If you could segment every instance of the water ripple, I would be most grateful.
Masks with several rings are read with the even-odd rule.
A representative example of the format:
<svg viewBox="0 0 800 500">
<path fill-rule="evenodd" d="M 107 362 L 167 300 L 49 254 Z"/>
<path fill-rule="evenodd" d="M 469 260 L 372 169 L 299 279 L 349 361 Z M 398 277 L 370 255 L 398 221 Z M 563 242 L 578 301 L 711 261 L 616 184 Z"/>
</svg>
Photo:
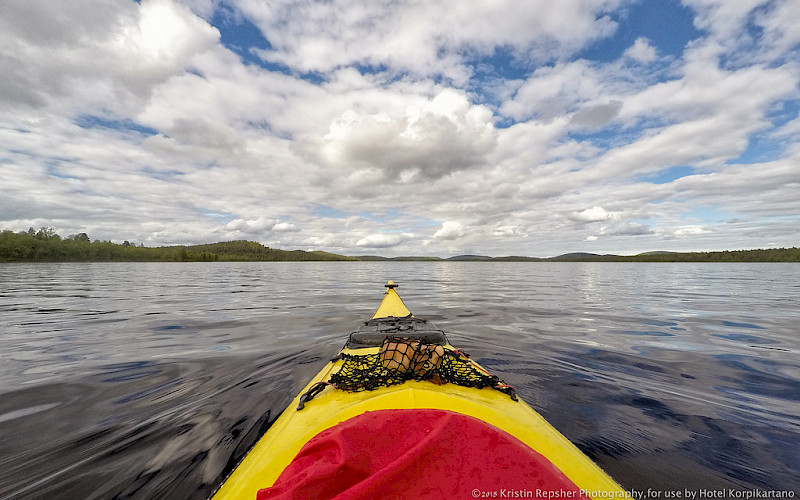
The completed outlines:
<svg viewBox="0 0 800 500">
<path fill-rule="evenodd" d="M 447 331 L 452 341 L 517 389 L 519 394 L 628 489 L 729 488 L 800 490 L 795 464 L 800 463 L 800 380 L 798 323 L 800 319 L 799 269 L 796 265 L 428 263 L 158 263 L 150 264 L 0 264 L 0 350 L 5 354 L 0 369 L 0 498 L 156 498 L 206 498 L 308 380 L 337 352 L 349 331 L 375 309 L 385 280 L 399 281 L 404 299 L 417 316 L 431 319 Z"/>
</svg>

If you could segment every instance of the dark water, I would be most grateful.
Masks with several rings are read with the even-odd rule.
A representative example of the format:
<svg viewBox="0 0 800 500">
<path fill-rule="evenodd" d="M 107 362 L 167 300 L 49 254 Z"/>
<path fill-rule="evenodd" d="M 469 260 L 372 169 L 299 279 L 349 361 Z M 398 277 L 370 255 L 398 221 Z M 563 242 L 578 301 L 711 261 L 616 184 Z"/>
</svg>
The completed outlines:
<svg viewBox="0 0 800 500">
<path fill-rule="evenodd" d="M 156 263 L 152 264 L 0 264 L 0 498 L 205 498 L 307 381 L 339 350 L 348 332 L 375 310 L 389 278 L 401 283 L 400 293 L 411 310 L 446 330 L 451 341 L 516 388 L 521 396 L 629 490 L 662 497 L 683 490 L 730 496 L 730 490 L 800 495 L 800 270 L 797 264 L 379 263 Z"/>
</svg>

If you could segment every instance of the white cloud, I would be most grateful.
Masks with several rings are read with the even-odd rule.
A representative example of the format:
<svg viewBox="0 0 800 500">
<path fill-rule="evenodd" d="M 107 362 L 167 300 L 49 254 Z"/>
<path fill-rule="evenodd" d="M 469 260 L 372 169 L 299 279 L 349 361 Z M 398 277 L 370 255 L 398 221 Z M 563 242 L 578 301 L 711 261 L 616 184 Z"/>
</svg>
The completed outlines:
<svg viewBox="0 0 800 500">
<path fill-rule="evenodd" d="M 299 232 L 301 229 L 294 224 L 286 222 L 279 222 L 273 226 L 272 230 L 278 232 Z"/>
<path fill-rule="evenodd" d="M 218 0 L 181 0 L 181 3 L 191 8 L 193 12 L 202 17 L 208 19 L 212 17 L 217 8 Z"/>
<path fill-rule="evenodd" d="M 433 238 L 441 240 L 454 240 L 463 237 L 465 234 L 465 228 L 462 223 L 454 221 L 447 221 L 442 224 L 441 228 L 434 233 Z"/>
<path fill-rule="evenodd" d="M 800 115 L 798 117 L 786 123 L 782 126 L 774 130 L 771 135 L 777 138 L 788 138 L 800 135 Z"/>
<path fill-rule="evenodd" d="M 90 107 L 98 109 L 97 114 L 104 114 L 109 111 L 127 115 L 148 98 L 154 87 L 183 72 L 190 63 L 191 58 L 213 46 L 219 39 L 219 32 L 184 7 L 167 0 L 145 0 L 140 4 L 115 2 L 108 0 L 80 0 L 47 4 L 47 13 L 40 12 L 42 4 L 20 0 L 10 0 L 0 3 L 0 29 L 6 33 L 0 64 L 4 69 L 4 78 L 0 80 L 0 100 L 13 107 L 38 108 L 46 107 L 56 112 L 79 113 Z"/>
<path fill-rule="evenodd" d="M 503 114 L 519 120 L 534 118 L 541 120 L 551 120 L 572 110 L 576 104 L 596 99 L 601 95 L 600 75 L 585 59 L 572 62 L 560 63 L 552 67 L 544 67 L 537 69 L 519 89 L 512 99 L 503 103 L 500 109 Z"/>
<path fill-rule="evenodd" d="M 702 226 L 691 225 L 687 226 L 681 227 L 675 230 L 674 234 L 679 237 L 683 237 L 703 234 L 709 232 L 706 228 Z"/>
<path fill-rule="evenodd" d="M 617 100 L 613 100 L 608 103 L 588 106 L 582 109 L 572 116 L 570 124 L 577 128 L 581 128 L 589 130 L 596 130 L 607 124 L 618 116 L 623 106 L 622 102 Z"/>
<path fill-rule="evenodd" d="M 495 134 L 490 112 L 485 107 L 470 105 L 464 94 L 447 89 L 423 105 L 407 107 L 401 116 L 391 116 L 386 113 L 363 115 L 349 109 L 333 124 L 321 143 L 322 161 L 326 164 L 348 170 L 377 169 L 387 174 L 390 178 L 408 182 L 416 177 L 425 178 L 438 178 L 458 170 L 482 165 L 495 145 Z"/>
<path fill-rule="evenodd" d="M 741 27 L 745 24 L 747 18 L 753 10 L 766 4 L 770 0 L 752 0 L 731 2 L 724 0 L 685 0 L 685 4 L 691 6 L 697 14 L 694 20 L 696 28 L 710 31 L 718 39 L 726 39 L 739 35 Z"/>
<path fill-rule="evenodd" d="M 464 52 L 490 55 L 496 47 L 506 47 L 533 60 L 545 60 L 569 54 L 585 45 L 588 41 L 607 36 L 614 32 L 616 25 L 605 13 L 611 11 L 620 1 L 563 0 L 557 3 L 545 2 L 503 2 L 461 1 L 457 5 L 430 0 L 416 1 L 406 0 L 389 4 L 363 1 L 339 0 L 328 2 L 295 2 L 288 0 L 266 3 L 254 0 L 239 0 L 232 3 L 256 23 L 269 37 L 271 49 L 259 52 L 267 60 L 287 65 L 302 72 L 314 71 L 327 72 L 356 63 L 387 67 L 390 71 L 409 72 L 422 76 L 442 75 L 458 85 L 463 84 L 472 71 L 464 64 Z"/>
<path fill-rule="evenodd" d="M 573 220 L 584 222 L 597 222 L 609 220 L 615 216 L 614 214 L 598 206 L 593 206 L 593 207 L 585 209 L 579 212 L 575 212 L 571 215 Z"/>
<path fill-rule="evenodd" d="M 512 225 L 502 225 L 495 228 L 492 235 L 498 237 L 526 237 L 528 236 L 524 229 L 518 226 Z"/>
<path fill-rule="evenodd" d="M 796 29 L 800 22 L 800 3 L 790 0 L 784 0 L 771 3 L 770 8 L 760 11 L 755 17 L 755 23 L 763 29 L 762 43 L 770 49 L 764 51 L 763 59 L 773 59 L 796 50 L 797 46 L 800 42 L 800 30 Z"/>
<path fill-rule="evenodd" d="M 717 169 L 736 158 L 747 149 L 751 135 L 771 126 L 765 116 L 773 104 L 796 94 L 797 72 L 791 67 L 767 68 L 756 66 L 734 71 L 722 71 L 711 61 L 691 58 L 697 55 L 690 52 L 690 59 L 683 78 L 654 85 L 638 93 L 625 97 L 625 105 L 621 110 L 619 119 L 631 122 L 657 117 L 667 123 L 645 131 L 634 141 L 609 150 L 600 157 L 591 172 L 586 172 L 585 180 L 652 172 L 678 165 L 688 165 L 705 169 Z"/>
<path fill-rule="evenodd" d="M 636 40 L 634 44 L 625 51 L 624 56 L 635 60 L 641 63 L 649 63 L 654 61 L 657 57 L 656 49 L 650 45 L 648 39 L 640 37 Z"/>
<path fill-rule="evenodd" d="M 226 224 L 225 228 L 229 230 L 244 232 L 242 233 L 255 234 L 262 233 L 272 229 L 275 226 L 276 222 L 262 217 L 258 217 L 260 218 L 248 220 L 240 219 L 235 219 Z"/>
<path fill-rule="evenodd" d="M 639 236 L 652 234 L 653 230 L 643 224 L 627 222 L 625 221 L 613 225 L 609 227 L 602 228 L 601 234 L 605 235 L 620 236 Z"/>
<path fill-rule="evenodd" d="M 377 248 L 387 248 L 395 246 L 408 239 L 413 235 L 390 233 L 376 233 L 365 236 L 356 242 L 356 247 Z"/>
</svg>

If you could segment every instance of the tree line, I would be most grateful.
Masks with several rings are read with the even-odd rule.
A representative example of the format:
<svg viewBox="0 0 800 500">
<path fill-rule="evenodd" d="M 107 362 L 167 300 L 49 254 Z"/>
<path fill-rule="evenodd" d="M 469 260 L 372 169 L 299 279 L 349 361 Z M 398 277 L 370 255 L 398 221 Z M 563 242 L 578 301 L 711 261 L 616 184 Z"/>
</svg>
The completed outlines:
<svg viewBox="0 0 800 500">
<path fill-rule="evenodd" d="M 630 256 L 608 255 L 585 256 L 577 258 L 554 258 L 548 260 L 561 261 L 604 262 L 718 262 L 722 263 L 749 262 L 800 262 L 800 247 L 793 247 L 789 248 L 763 249 L 705 252 L 662 252 L 646 253 Z"/>
<path fill-rule="evenodd" d="M 86 233 L 79 233 L 63 238 L 52 229 L 44 227 L 38 230 L 31 228 L 27 231 L 17 232 L 6 230 L 0 232 L 0 261 L 53 261 L 57 262 L 100 261 L 105 262 L 112 261 L 135 262 L 155 261 L 174 262 L 200 261 L 204 262 L 219 261 L 315 261 L 358 260 L 354 258 L 325 252 L 310 252 L 299 250 L 288 251 L 269 248 L 259 243 L 247 241 L 234 241 L 201 245 L 179 246 L 145 247 L 141 244 L 137 246 L 126 241 L 121 244 L 104 241 L 92 241 Z"/>
<path fill-rule="evenodd" d="M 37 230 L 31 227 L 28 231 L 16 232 L 4 229 L 0 234 L 0 261 L 124 261 L 128 262 L 163 261 L 167 262 L 204 261 L 344 261 L 371 260 L 409 260 L 446 261 L 436 257 L 403 257 L 390 259 L 374 256 L 350 257 L 321 251 L 285 250 L 273 249 L 256 242 L 244 240 L 185 246 L 144 247 L 143 243 L 138 246 L 127 241 L 119 244 L 108 241 L 92 241 L 86 233 L 73 234 L 63 238 L 52 228 L 44 227 Z M 685 253 L 661 252 L 651 252 L 630 256 L 585 254 L 566 254 L 562 256 L 546 259 L 523 257 L 510 257 L 460 256 L 445 260 L 494 261 L 649 262 L 800 262 L 800 247 L 787 248 Z"/>
</svg>

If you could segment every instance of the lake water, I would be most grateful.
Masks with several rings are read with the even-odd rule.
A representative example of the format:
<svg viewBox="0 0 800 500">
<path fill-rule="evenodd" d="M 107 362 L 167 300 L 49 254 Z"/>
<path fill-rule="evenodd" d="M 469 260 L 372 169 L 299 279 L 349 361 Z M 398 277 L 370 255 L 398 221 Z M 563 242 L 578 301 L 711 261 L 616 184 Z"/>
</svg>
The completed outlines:
<svg viewBox="0 0 800 500">
<path fill-rule="evenodd" d="M 415 315 L 431 320 L 484 366 L 515 387 L 523 398 L 631 492 L 658 495 L 689 491 L 731 496 L 730 490 L 800 495 L 800 264 L 694 264 L 598 263 L 349 262 L 345 263 L 172 263 L 0 264 L 0 498 L 205 498 L 304 385 L 342 346 L 348 333 L 376 309 L 388 278 L 400 283 L 399 292 Z"/>
</svg>

